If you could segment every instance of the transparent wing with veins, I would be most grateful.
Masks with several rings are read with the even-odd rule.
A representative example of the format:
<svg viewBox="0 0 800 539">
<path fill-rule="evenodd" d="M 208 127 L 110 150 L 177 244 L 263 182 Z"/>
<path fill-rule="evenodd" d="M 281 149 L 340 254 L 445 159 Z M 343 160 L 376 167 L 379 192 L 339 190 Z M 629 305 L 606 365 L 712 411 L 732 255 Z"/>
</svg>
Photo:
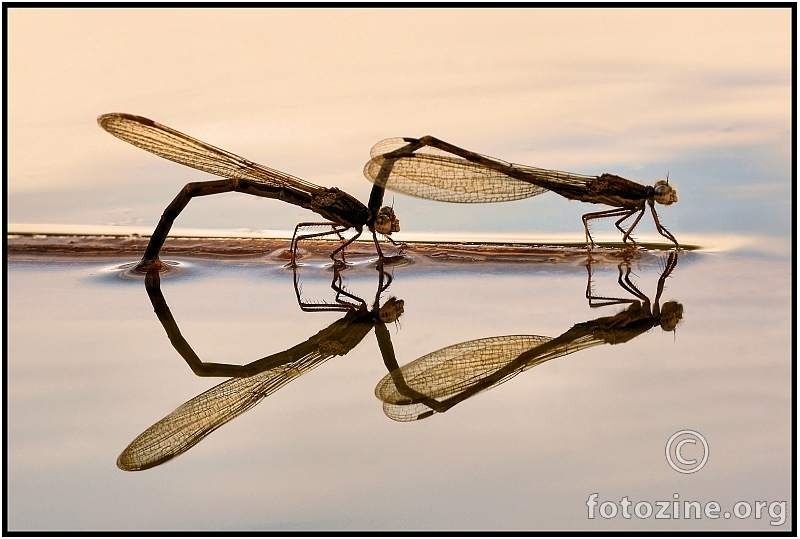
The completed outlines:
<svg viewBox="0 0 800 539">
<path fill-rule="evenodd" d="M 391 138 L 377 143 L 370 152 L 372 159 L 365 165 L 364 174 L 374 184 L 399 193 L 431 200 L 462 203 L 482 203 L 518 200 L 538 195 L 548 190 L 547 185 L 562 185 L 569 184 L 583 187 L 595 177 L 512 164 L 495 158 L 467 152 L 473 159 L 468 159 L 433 146 L 423 146 L 412 153 L 394 157 L 385 157 L 416 139 Z"/>
<path fill-rule="evenodd" d="M 263 166 L 194 138 L 146 118 L 124 113 L 113 113 L 100 116 L 97 121 L 103 129 L 120 139 L 156 155 L 189 167 L 229 179 L 243 179 L 275 186 L 302 190 L 306 192 L 315 193 L 324 190 L 324 188 L 282 172 Z"/>
<path fill-rule="evenodd" d="M 385 376 L 376 387 L 375 394 L 383 403 L 384 414 L 396 421 L 412 421 L 430 416 L 435 410 L 429 403 L 433 399 L 446 410 L 461 401 L 506 382 L 518 374 L 552 359 L 564 356 L 606 342 L 600 338 L 587 334 L 567 342 L 558 342 L 547 336 L 522 335 L 494 337 L 469 341 L 450 346 L 426 355 L 402 367 L 400 371 L 405 388 L 398 388 L 392 375 Z"/>
<path fill-rule="evenodd" d="M 252 408 L 262 400 L 296 378 L 315 368 L 336 354 L 338 350 L 327 350 L 321 348 L 293 361 L 287 357 L 288 363 L 249 377 L 229 379 L 188 401 L 146 430 L 130 443 L 117 459 L 117 467 L 127 471 L 144 470 L 161 464 L 187 451 L 216 429 Z"/>
</svg>

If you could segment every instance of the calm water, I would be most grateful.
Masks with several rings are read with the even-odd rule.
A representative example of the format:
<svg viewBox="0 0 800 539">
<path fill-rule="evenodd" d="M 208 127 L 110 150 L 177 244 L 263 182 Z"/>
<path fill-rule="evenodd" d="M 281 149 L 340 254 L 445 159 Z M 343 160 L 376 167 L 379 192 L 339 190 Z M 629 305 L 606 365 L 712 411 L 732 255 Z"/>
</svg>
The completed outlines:
<svg viewBox="0 0 800 539">
<path fill-rule="evenodd" d="M 145 471 L 123 472 L 115 460 L 134 438 L 185 402 L 227 379 L 196 377 L 172 345 L 139 278 L 126 277 L 115 267 L 132 259 L 10 259 L 8 266 L 8 525 L 10 530 L 333 529 L 362 530 L 787 530 L 791 524 L 791 266 L 787 259 L 734 254 L 684 253 L 667 280 L 660 302 L 679 301 L 684 311 L 675 333 L 654 328 L 617 345 L 599 344 L 551 360 L 430 417 L 403 423 L 388 418 L 374 388 L 388 373 L 371 321 L 362 326 L 350 354 L 333 357 L 313 370 L 287 374 L 289 383 L 173 460 Z M 568 264 L 461 264 L 447 262 L 396 267 L 381 304 L 391 296 L 404 299 L 404 314 L 387 329 L 399 366 L 439 349 L 482 338 L 515 335 L 558 337 L 625 310 L 627 305 L 590 308 L 586 299 L 587 268 Z M 304 343 L 345 316 L 344 312 L 303 312 L 298 306 L 291 272 L 272 259 L 227 263 L 185 258 L 179 271 L 162 276 L 160 291 L 187 344 L 206 362 L 245 364 Z M 672 501 L 677 493 L 679 501 L 719 502 L 722 514 L 744 500 L 754 509 L 749 518 L 689 519 L 622 518 L 620 502 Z M 706 465 L 694 474 L 677 473 L 664 458 L 667 439 L 684 428 L 701 432 L 710 446 Z M 333 302 L 332 270 L 310 265 L 299 270 L 304 302 Z M 371 305 L 379 282 L 374 266 L 360 266 L 342 272 L 345 288 Z M 666 254 L 651 262 L 633 265 L 632 282 L 653 301 Z M 595 295 L 632 297 L 617 284 L 617 267 L 608 264 L 593 268 Z M 614 519 L 588 518 L 587 498 L 596 492 L 598 504 L 613 500 L 621 512 Z M 755 518 L 756 501 L 787 502 L 782 526 L 779 504 Z M 454 361 L 448 375 L 471 386 L 463 364 Z M 689 460 L 703 458 L 699 446 L 683 445 L 682 456 Z M 601 336 L 610 340 L 623 334 L 609 330 Z"/>
</svg>

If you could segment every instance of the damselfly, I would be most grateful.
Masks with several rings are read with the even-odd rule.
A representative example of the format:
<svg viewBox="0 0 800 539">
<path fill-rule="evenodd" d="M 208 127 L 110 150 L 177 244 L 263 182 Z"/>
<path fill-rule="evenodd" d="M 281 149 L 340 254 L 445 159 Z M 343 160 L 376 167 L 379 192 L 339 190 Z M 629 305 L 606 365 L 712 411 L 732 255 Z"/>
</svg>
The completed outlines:
<svg viewBox="0 0 800 539">
<path fill-rule="evenodd" d="M 654 186 L 648 186 L 611 174 L 592 176 L 543 169 L 510 163 L 463 149 L 430 136 L 419 138 L 391 138 L 377 143 L 371 150 L 371 159 L 364 168 L 364 175 L 377 186 L 412 196 L 439 201 L 466 203 L 481 203 L 517 200 L 552 191 L 568 199 L 613 206 L 610 210 L 588 213 L 582 216 L 588 247 L 595 245 L 589 230 L 589 220 L 606 217 L 618 217 L 616 227 L 623 233 L 623 243 L 637 244 L 631 236 L 649 204 L 657 231 L 678 246 L 677 240 L 660 222 L 654 206 L 654 201 L 667 206 L 678 201 L 676 190 L 665 180 L 658 180 Z M 638 212 L 636 218 L 627 229 L 622 228 L 622 223 Z"/>
<path fill-rule="evenodd" d="M 674 300 L 659 305 L 666 281 L 677 264 L 677 251 L 671 251 L 659 279 L 653 303 L 630 279 L 631 267 L 628 259 L 619 264 L 619 285 L 637 299 L 598 297 L 593 295 L 591 288 L 591 258 L 588 265 L 589 279 L 586 293 L 592 307 L 627 303 L 628 307 L 619 313 L 576 324 L 556 338 L 534 335 L 515 335 L 491 337 L 459 343 L 428 354 L 400 368 L 392 356 L 381 351 L 390 374 L 384 377 L 375 389 L 375 394 L 383 403 L 384 414 L 397 421 L 412 421 L 426 418 L 436 413 L 442 413 L 479 393 L 494 388 L 527 370 L 548 361 L 601 344 L 621 344 L 633 339 L 655 327 L 660 327 L 665 331 L 674 331 L 683 316 L 683 306 Z"/>
<path fill-rule="evenodd" d="M 332 252 L 330 256 L 336 262 L 335 255 L 360 236 L 365 225 L 372 233 L 379 258 L 384 259 L 375 233 L 380 233 L 391 241 L 390 234 L 399 230 L 399 222 L 391 207 L 381 207 L 384 190 L 378 186 L 373 187 L 368 207 L 348 194 L 336 188 L 324 188 L 298 178 L 258 164 L 208 144 L 146 118 L 122 113 L 112 113 L 98 117 L 98 124 L 111 134 L 133 145 L 172 161 L 225 178 L 220 180 L 187 183 L 166 208 L 136 269 L 145 271 L 152 267 L 160 267 L 159 252 L 174 221 L 193 197 L 236 191 L 257 196 L 277 199 L 311 210 L 325 218 L 327 222 L 304 222 L 296 226 L 290 247 L 292 264 L 295 262 L 298 241 L 305 239 L 335 234 L 344 242 L 343 233 L 352 227 L 357 233 Z M 300 229 L 317 226 L 330 227 L 331 231 L 298 235 Z"/>
<path fill-rule="evenodd" d="M 192 448 L 213 431 L 254 407 L 265 398 L 333 357 L 346 355 L 359 344 L 374 327 L 382 351 L 387 346 L 383 340 L 391 338 L 385 324 L 396 322 L 403 313 L 404 301 L 391 297 L 380 305 L 381 295 L 391 284 L 391 277 L 379 266 L 378 288 L 372 306 L 345 289 L 338 268 L 334 267 L 332 287 L 336 294 L 334 303 L 310 303 L 302 300 L 295 267 L 295 289 L 301 308 L 305 311 L 340 311 L 346 314 L 305 341 L 285 350 L 243 365 L 207 362 L 202 361 L 182 335 L 161 291 L 158 268 L 149 269 L 145 277 L 145 286 L 155 312 L 174 347 L 197 376 L 225 376 L 233 377 L 191 399 L 138 435 L 118 457 L 117 465 L 121 470 L 136 471 L 152 468 L 176 457 Z"/>
</svg>

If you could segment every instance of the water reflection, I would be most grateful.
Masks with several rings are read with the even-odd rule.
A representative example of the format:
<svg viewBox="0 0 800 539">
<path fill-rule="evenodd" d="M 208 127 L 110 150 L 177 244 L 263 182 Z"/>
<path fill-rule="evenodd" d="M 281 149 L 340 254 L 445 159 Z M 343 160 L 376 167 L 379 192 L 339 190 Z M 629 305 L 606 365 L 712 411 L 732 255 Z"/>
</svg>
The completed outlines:
<svg viewBox="0 0 800 539">
<path fill-rule="evenodd" d="M 303 299 L 295 267 L 294 284 L 299 304 L 304 311 L 345 311 L 344 316 L 305 341 L 289 349 L 257 360 L 245 365 L 222 364 L 202 361 L 183 337 L 170 311 L 160 288 L 159 269 L 155 268 L 146 273 L 145 286 L 153 307 L 172 344 L 197 376 L 230 376 L 234 377 L 191 399 L 138 436 L 122 453 L 117 460 L 117 467 L 127 471 L 143 470 L 157 466 L 187 451 L 216 429 L 253 407 L 266 397 L 335 356 L 343 356 L 356 347 L 374 327 L 379 340 L 388 338 L 389 334 L 385 324 L 394 322 L 403 314 L 404 302 L 391 296 L 380 306 L 381 295 L 391 284 L 391 276 L 379 269 L 378 287 L 371 307 L 362 299 L 345 290 L 340 272 L 335 268 L 331 286 L 335 293 L 335 303 L 309 302 Z"/>
<path fill-rule="evenodd" d="M 469 341 L 450 346 L 426 355 L 400 368 L 393 354 L 388 354 L 382 349 L 383 356 L 390 373 L 380 381 L 375 390 L 376 396 L 382 401 L 385 414 L 395 421 L 412 421 L 426 418 L 436 413 L 443 413 L 459 403 L 505 382 L 522 372 L 550 360 L 602 344 L 619 344 L 627 342 L 657 326 L 666 331 L 674 331 L 683 316 L 683 306 L 675 301 L 668 301 L 661 307 L 660 302 L 666 280 L 677 265 L 678 251 L 670 251 L 660 276 L 653 301 L 640 291 L 630 279 L 632 269 L 629 257 L 618 265 L 618 285 L 634 298 L 623 298 L 594 296 L 592 289 L 592 259 L 587 263 L 588 279 L 586 295 L 592 307 L 627 303 L 628 307 L 619 313 L 576 324 L 557 338 L 532 335 L 500 336 Z"/>
<path fill-rule="evenodd" d="M 303 296 L 297 265 L 293 269 L 293 283 L 298 304 L 304 312 L 343 312 L 344 316 L 305 341 L 285 350 L 243 365 L 203 362 L 182 335 L 161 290 L 159 268 L 152 268 L 145 276 L 145 287 L 155 312 L 174 347 L 196 375 L 233 377 L 188 401 L 138 436 L 119 456 L 116 466 L 127 471 L 143 470 L 157 466 L 187 451 L 216 429 L 256 405 L 264 398 L 333 357 L 348 354 L 373 330 L 388 374 L 376 385 L 375 394 L 382 401 L 385 414 L 396 421 L 413 421 L 446 411 L 468 398 L 499 385 L 526 370 L 549 360 L 601 344 L 625 343 L 657 326 L 666 331 L 674 330 L 682 318 L 684 308 L 677 301 L 660 302 L 666 280 L 677 266 L 678 251 L 669 252 L 652 301 L 631 281 L 633 251 L 627 250 L 618 266 L 618 284 L 630 297 L 606 297 L 593 294 L 592 257 L 588 259 L 586 296 L 591 307 L 626 304 L 627 308 L 619 313 L 576 324 L 557 338 L 533 335 L 500 336 L 469 341 L 444 348 L 399 367 L 387 325 L 398 320 L 404 311 L 404 301 L 390 297 L 381 304 L 382 297 L 392 283 L 392 278 L 379 263 L 377 289 L 371 305 L 345 288 L 339 267 L 334 265 L 330 288 L 335 292 L 333 302 L 307 300 Z"/>
</svg>

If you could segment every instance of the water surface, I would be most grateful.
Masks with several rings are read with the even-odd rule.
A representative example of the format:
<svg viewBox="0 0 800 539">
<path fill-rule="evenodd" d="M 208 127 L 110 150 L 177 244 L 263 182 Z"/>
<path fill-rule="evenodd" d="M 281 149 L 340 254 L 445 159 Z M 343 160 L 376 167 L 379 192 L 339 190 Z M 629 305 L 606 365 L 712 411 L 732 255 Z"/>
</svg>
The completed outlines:
<svg viewBox="0 0 800 539">
<path fill-rule="evenodd" d="M 410 423 L 389 420 L 373 390 L 388 371 L 372 329 L 348 355 L 335 357 L 295 379 L 173 460 L 148 470 L 124 473 L 116 465 L 117 457 L 134 438 L 182 404 L 226 379 L 196 377 L 168 339 L 139 277 L 126 276 L 114 268 L 133 259 L 12 257 L 8 265 L 8 524 L 10 530 L 102 529 L 437 530 L 786 530 L 792 517 L 788 508 L 783 526 L 770 526 L 771 517 L 736 519 L 588 519 L 586 500 L 595 492 L 600 502 L 673 500 L 717 501 L 728 512 L 739 501 L 791 502 L 791 266 L 786 259 L 719 253 L 686 253 L 680 257 L 660 300 L 681 302 L 684 316 L 674 333 L 655 328 L 619 345 L 602 344 L 550 360 L 443 412 Z M 392 268 L 394 280 L 381 301 L 393 295 L 404 300 L 405 313 L 388 330 L 399 366 L 439 349 L 475 339 L 511 335 L 558 337 L 577 325 L 623 311 L 627 305 L 590 308 L 586 299 L 587 269 L 580 263 L 419 263 Z M 303 312 L 297 304 L 291 271 L 269 257 L 225 262 L 181 256 L 179 271 L 162 275 L 161 291 L 184 338 L 204 361 L 244 364 L 300 344 L 343 317 L 341 312 Z M 708 463 L 695 474 L 679 474 L 666 463 L 664 448 L 669 437 L 681 429 L 695 429 L 709 441 Z M 304 300 L 334 302 L 331 269 L 310 263 L 299 270 Z M 343 271 L 346 289 L 372 304 L 379 281 L 374 266 L 363 264 Z M 666 257 L 666 252 L 634 263 L 632 281 L 652 301 Z M 632 297 L 617 284 L 618 268 L 608 261 L 593 268 L 596 295 Z"/>
</svg>

